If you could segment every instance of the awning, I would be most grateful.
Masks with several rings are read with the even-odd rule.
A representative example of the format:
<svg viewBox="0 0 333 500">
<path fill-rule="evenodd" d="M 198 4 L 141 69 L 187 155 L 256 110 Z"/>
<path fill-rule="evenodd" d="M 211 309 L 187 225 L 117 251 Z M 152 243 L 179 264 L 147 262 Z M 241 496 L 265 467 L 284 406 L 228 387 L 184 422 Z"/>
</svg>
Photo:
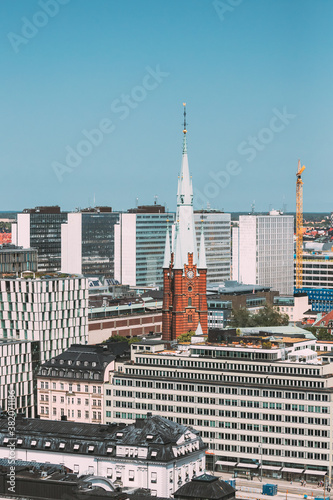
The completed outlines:
<svg viewBox="0 0 333 500">
<path fill-rule="evenodd" d="M 300 469 L 284 467 L 282 468 L 282 472 L 298 473 L 299 474 L 303 473 L 304 469 Z"/>
<path fill-rule="evenodd" d="M 236 466 L 237 462 L 231 462 L 219 460 L 215 462 L 215 465 L 224 465 L 232 467 Z"/>
<path fill-rule="evenodd" d="M 262 465 L 262 469 L 267 470 L 279 471 L 281 470 L 281 466 L 276 466 L 266 465 Z"/>
<path fill-rule="evenodd" d="M 312 475 L 316 475 L 323 476 L 327 474 L 327 471 L 324 471 L 310 470 L 309 469 L 304 471 L 304 474 L 309 475 L 314 474 Z"/>
<path fill-rule="evenodd" d="M 237 464 L 237 467 L 250 468 L 258 468 L 259 464 L 249 463 L 241 463 L 241 462 Z"/>
</svg>

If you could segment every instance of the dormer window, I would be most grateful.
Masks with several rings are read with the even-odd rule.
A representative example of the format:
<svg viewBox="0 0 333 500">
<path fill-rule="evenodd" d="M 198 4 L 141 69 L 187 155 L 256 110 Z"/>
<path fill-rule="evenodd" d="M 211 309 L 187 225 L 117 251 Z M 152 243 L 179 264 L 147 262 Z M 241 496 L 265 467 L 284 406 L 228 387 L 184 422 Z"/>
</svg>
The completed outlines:
<svg viewBox="0 0 333 500">
<path fill-rule="evenodd" d="M 80 445 L 78 444 L 74 444 L 73 449 L 77 451 L 78 450 Z"/>
<path fill-rule="evenodd" d="M 151 457 L 154 458 L 156 457 L 158 453 L 157 450 L 153 450 L 151 453 Z"/>
<path fill-rule="evenodd" d="M 51 446 L 51 442 L 49 441 L 48 440 L 45 444 L 45 448 L 49 448 Z"/>
<path fill-rule="evenodd" d="M 89 362 L 88 361 L 84 361 L 84 366 L 88 366 L 89 364 Z"/>
<path fill-rule="evenodd" d="M 37 442 L 36 440 L 32 440 L 31 442 L 31 446 L 36 446 Z"/>
<path fill-rule="evenodd" d="M 61 442 L 59 445 L 59 449 L 64 449 L 65 447 L 65 443 Z"/>
<path fill-rule="evenodd" d="M 123 433 L 122 432 L 118 432 L 116 435 L 117 438 L 122 438 L 123 437 Z"/>
<path fill-rule="evenodd" d="M 107 446 L 107 453 L 112 453 L 113 447 L 109 446 L 108 448 Z"/>
<path fill-rule="evenodd" d="M 72 364 L 72 360 L 68 360 L 68 365 L 71 365 Z"/>
<path fill-rule="evenodd" d="M 154 436 L 150 434 L 149 433 L 146 437 L 147 440 L 152 440 Z"/>
<path fill-rule="evenodd" d="M 64 360 L 62 359 L 60 359 L 59 362 L 61 365 L 64 364 Z"/>
<path fill-rule="evenodd" d="M 93 362 L 92 363 L 92 367 L 96 367 L 97 363 L 95 361 Z"/>
<path fill-rule="evenodd" d="M 3 444 L 7 444 L 9 442 L 9 438 L 6 437 L 5 439 L 4 437 Z"/>
<path fill-rule="evenodd" d="M 82 363 L 79 361 L 80 360 L 76 361 L 76 365 L 78 366 Z"/>
<path fill-rule="evenodd" d="M 91 444 L 88 448 L 88 452 L 93 452 L 94 450 L 94 446 L 92 445 Z"/>
</svg>

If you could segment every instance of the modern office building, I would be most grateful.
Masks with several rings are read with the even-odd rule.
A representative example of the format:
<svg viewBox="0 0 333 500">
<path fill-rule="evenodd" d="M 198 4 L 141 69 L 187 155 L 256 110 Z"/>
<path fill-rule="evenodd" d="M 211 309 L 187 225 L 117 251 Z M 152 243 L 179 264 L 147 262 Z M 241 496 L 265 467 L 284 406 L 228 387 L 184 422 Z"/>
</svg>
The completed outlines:
<svg viewBox="0 0 333 500">
<path fill-rule="evenodd" d="M 40 361 L 43 362 L 59 354 L 73 343 L 83 343 L 87 340 L 88 294 L 86 279 L 78 277 L 68 277 L 47 276 L 36 279 L 9 278 L 0 280 L 0 287 L 2 307 L 0 311 L 0 338 L 11 340 L 27 340 L 40 342 Z"/>
<path fill-rule="evenodd" d="M 88 209 L 74 213 L 69 213 L 67 222 L 64 222 L 61 227 L 61 268 L 62 272 L 69 273 L 82 274 L 86 276 L 92 276 L 101 275 L 110 278 L 114 278 L 115 225 L 119 222 L 120 213 L 113 213 L 111 207 L 97 207 L 92 209 Z"/>
<path fill-rule="evenodd" d="M 314 340 L 305 338 L 283 339 L 276 333 L 274 341 L 271 334 L 262 341 L 240 337 L 240 344 L 217 342 L 177 346 L 173 350 L 161 343 L 132 344 L 132 362 L 118 363 L 106 389 L 106 403 L 110 409 L 111 418 L 106 415 L 106 421 L 119 422 L 131 422 L 140 417 L 148 410 L 154 414 L 162 414 L 180 424 L 195 426 L 210 449 L 210 468 L 214 462 L 226 470 L 260 474 L 260 462 L 264 475 L 272 472 L 289 481 L 301 477 L 312 480 L 326 474 L 331 478 L 332 470 L 331 452 L 333 444 L 331 428 L 331 416 L 333 408 L 333 363 L 325 363 L 316 355 Z"/>
<path fill-rule="evenodd" d="M 174 222 L 175 214 L 165 212 L 165 207 L 157 205 L 139 207 L 131 210 L 127 213 L 123 213 L 119 215 L 119 222 L 115 227 L 115 271 L 114 276 L 120 283 L 135 286 L 154 286 L 161 287 L 163 284 L 163 276 L 162 269 L 164 254 L 165 240 L 167 229 Z"/>
<path fill-rule="evenodd" d="M 233 279 L 246 284 L 256 284 L 268 286 L 275 290 L 279 291 L 281 295 L 293 296 L 294 270 L 293 266 L 294 252 L 294 217 L 282 215 L 273 210 L 269 215 L 245 215 L 239 217 L 239 228 L 233 228 L 232 237 L 232 256 L 233 262 L 232 267 Z"/>
<path fill-rule="evenodd" d="M 204 210 L 194 212 L 197 242 L 199 248 L 201 229 L 203 230 L 205 241 L 207 272 L 207 283 L 220 283 L 227 280 L 230 280 L 231 276 L 231 215 L 223 212 L 212 210 Z"/>
<path fill-rule="evenodd" d="M 14 367 L 12 371 L 18 381 L 27 382 L 33 380 L 33 391 L 36 397 L 37 388 L 35 378 L 40 364 L 59 354 L 73 343 L 85 343 L 88 338 L 88 293 L 86 280 L 78 277 L 48 277 L 33 279 L 25 279 L 15 278 L 0 279 L 1 306 L 0 311 L 0 341 L 4 341 L 4 350 L 7 342 L 28 341 L 31 345 L 29 352 L 23 353 L 26 359 L 26 364 L 20 364 L 19 354 L 16 359 L 18 364 L 17 368 L 11 363 Z M 12 380 L 10 376 L 4 378 L 3 395 L 8 394 Z M 22 405 L 17 407 L 17 411 L 24 412 L 31 405 L 21 399 L 16 402 Z M 3 375 L 9 374 L 5 356 L 1 362 Z M 28 397 L 32 388 L 28 386 L 27 391 L 16 395 Z M 31 352 L 31 365 L 28 360 Z M 24 375 L 25 370 L 29 375 Z"/>
<path fill-rule="evenodd" d="M 146 412 L 144 418 L 136 420 L 134 424 L 100 425 L 62 421 L 53 421 L 51 426 L 48 421 L 36 419 L 17 419 L 15 430 L 15 453 L 16 465 L 23 460 L 29 462 L 59 464 L 81 476 L 88 475 L 92 485 L 99 485 L 113 492 L 115 487 L 136 488 L 146 488 L 153 497 L 170 498 L 175 491 L 194 477 L 201 475 L 205 469 L 205 453 L 206 447 L 198 434 L 194 429 L 168 420 L 160 416 L 154 416 Z M 2 456 L 7 453 L 12 439 L 9 433 L 7 419 L 0 419 L 0 447 Z M 118 498 L 114 494 L 110 493 L 112 498 Z"/>
<path fill-rule="evenodd" d="M 23 247 L 19 247 L 12 244 L 5 244 L 0 246 L 0 276 L 9 275 L 21 275 L 21 273 L 26 271 L 37 272 L 38 257 L 37 249 L 30 249 L 32 248 L 23 249 Z"/>
<path fill-rule="evenodd" d="M 38 343 L 25 340 L 12 340 L 0 339 L 0 407 L 3 412 L 13 408 L 17 412 L 22 413 L 28 417 L 34 417 L 33 373 L 36 360 L 36 352 L 38 355 Z"/>
<path fill-rule="evenodd" d="M 12 243 L 26 249 L 33 248 L 37 249 L 38 253 L 38 270 L 42 272 L 51 272 L 60 271 L 61 263 L 61 224 L 65 222 L 67 218 L 67 212 L 61 212 L 59 206 L 53 206 L 49 207 L 37 207 L 33 209 L 26 209 L 21 213 L 17 214 L 17 222 L 12 224 Z"/>
</svg>

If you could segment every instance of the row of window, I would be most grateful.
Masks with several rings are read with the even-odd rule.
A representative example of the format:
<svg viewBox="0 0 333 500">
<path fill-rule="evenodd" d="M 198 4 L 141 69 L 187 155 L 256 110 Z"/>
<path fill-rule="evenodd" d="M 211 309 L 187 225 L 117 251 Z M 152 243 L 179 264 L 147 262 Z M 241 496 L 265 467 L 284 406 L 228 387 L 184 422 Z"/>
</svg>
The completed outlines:
<svg viewBox="0 0 333 500">
<path fill-rule="evenodd" d="M 71 392 L 71 391 L 82 392 L 87 392 L 85 393 L 91 392 L 91 386 L 87 385 L 81 386 L 81 384 L 76 384 L 75 386 L 71 383 L 68 384 L 52 382 L 53 383 L 46 381 L 40 381 L 40 389 L 44 389 L 48 390 L 50 388 L 51 390 L 51 383 L 52 385 L 52 389 L 59 390 L 65 390 Z M 92 393 L 101 394 L 102 392 L 102 386 L 92 386 Z M 65 387 L 66 384 L 66 388 Z"/>
<path fill-rule="evenodd" d="M 150 388 L 174 390 L 185 392 L 200 392 L 211 393 L 228 394 L 249 396 L 262 397 L 266 398 L 270 397 L 275 399 L 279 398 L 288 399 L 296 399 L 303 400 L 307 399 L 313 401 L 330 401 L 330 395 L 326 394 L 295 392 L 269 390 L 249 389 L 233 387 L 213 386 L 185 384 L 166 382 L 160 382 L 141 380 L 134 380 L 115 377 L 113 381 L 114 385 L 119 386 Z"/>
<path fill-rule="evenodd" d="M 90 413 L 89 411 L 85 411 L 77 410 L 75 414 L 75 410 L 67 410 L 67 417 L 70 418 L 76 418 L 80 419 L 83 418 L 83 413 L 84 415 L 84 419 L 89 420 L 90 420 Z M 63 408 L 60 409 L 60 415 L 56 408 L 53 408 L 52 412 L 52 416 L 55 417 L 60 417 L 65 415 L 65 409 Z M 50 414 L 48 406 L 41 406 L 40 409 L 40 414 L 43 416 L 47 416 Z M 102 417 L 101 412 L 93 411 L 91 415 L 92 415 L 92 419 L 95 420 L 101 421 Z"/>
</svg>

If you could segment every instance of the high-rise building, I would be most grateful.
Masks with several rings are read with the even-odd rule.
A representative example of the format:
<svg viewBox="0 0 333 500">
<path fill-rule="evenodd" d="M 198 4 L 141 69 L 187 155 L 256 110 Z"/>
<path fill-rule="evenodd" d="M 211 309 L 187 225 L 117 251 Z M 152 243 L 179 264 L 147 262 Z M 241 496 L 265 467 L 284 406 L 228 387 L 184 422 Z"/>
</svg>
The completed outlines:
<svg viewBox="0 0 333 500">
<path fill-rule="evenodd" d="M 33 209 L 26 209 L 21 213 L 17 214 L 17 222 L 12 224 L 12 243 L 26 249 L 31 248 L 37 249 L 38 253 L 38 270 L 42 272 L 51 272 L 60 271 L 61 263 L 61 224 L 65 222 L 67 218 L 67 212 L 61 212 L 59 206 L 52 206 L 48 207 L 37 207 Z"/>
<path fill-rule="evenodd" d="M 62 272 L 69 273 L 82 274 L 86 276 L 103 275 L 107 277 L 114 278 L 114 258 L 115 236 L 115 225 L 118 223 L 120 214 L 112 212 L 111 207 L 98 207 L 75 213 L 69 213 L 67 222 L 63 223 L 61 229 L 61 268 Z"/>
<path fill-rule="evenodd" d="M 267 215 L 245 215 L 239 217 L 239 228 L 234 228 L 232 236 L 233 279 L 246 284 L 257 284 L 270 287 L 274 290 L 279 291 L 281 295 L 293 295 L 294 271 L 293 265 L 294 251 L 293 237 L 294 233 L 294 216 L 286 216 L 274 211 Z"/>
<path fill-rule="evenodd" d="M 181 171 L 178 183 L 176 221 L 174 228 L 173 248 L 171 253 L 169 231 L 167 230 L 165 245 L 165 250 L 163 266 L 163 299 L 162 322 L 162 335 L 165 340 L 172 340 L 189 331 L 196 331 L 200 324 L 203 333 L 207 333 L 207 320 L 208 312 L 207 308 L 206 287 L 207 268 L 206 261 L 204 233 L 202 227 L 200 239 L 200 250 L 198 254 L 193 207 L 193 193 L 192 182 L 189 171 L 186 136 L 186 108 L 184 107 L 183 149 Z"/>
<path fill-rule="evenodd" d="M 2 338 L 0 341 L 0 358 L 1 362 L 0 383 L 0 406 L 2 411 L 8 411 L 10 407 L 15 407 L 15 412 L 19 412 L 29 417 L 34 417 L 34 412 L 33 375 L 38 344 L 27 340 L 11 340 Z"/>
<path fill-rule="evenodd" d="M 9 278 L 0 280 L 1 307 L 0 314 L 0 341 L 3 345 L 3 349 L 8 351 L 8 355 L 14 356 L 13 346 L 15 343 L 15 355 L 9 363 L 5 363 L 6 357 L 2 357 L 2 374 L 7 376 L 1 380 L 3 388 L 2 399 L 7 399 L 9 390 L 14 382 L 9 373 L 15 374 L 15 382 L 25 382 L 24 387 L 19 388 L 16 410 L 34 417 L 33 409 L 37 390 L 35 376 L 39 368 L 40 364 L 59 354 L 73 343 L 85 343 L 88 339 L 88 292 L 86 279 L 78 277 L 47 277 L 32 279 Z M 25 362 L 21 359 L 20 354 L 24 355 Z M 4 408 L 8 403 L 2 402 Z M 24 340 L 28 342 L 25 348 Z"/>
<path fill-rule="evenodd" d="M 203 229 L 205 241 L 207 272 L 207 283 L 219 283 L 230 280 L 231 266 L 231 215 L 217 210 L 204 210 L 194 212 L 197 242 L 198 246 L 200 241 L 201 229 Z"/>
<path fill-rule="evenodd" d="M 163 282 L 163 276 L 162 269 L 164 254 L 165 238 L 168 225 L 172 224 L 174 220 L 175 214 L 165 212 L 164 206 L 158 205 L 153 205 L 149 206 L 143 206 L 131 210 L 127 213 L 120 214 L 119 218 L 119 222 L 115 227 L 115 279 L 121 283 L 133 286 L 162 286 Z"/>
</svg>

